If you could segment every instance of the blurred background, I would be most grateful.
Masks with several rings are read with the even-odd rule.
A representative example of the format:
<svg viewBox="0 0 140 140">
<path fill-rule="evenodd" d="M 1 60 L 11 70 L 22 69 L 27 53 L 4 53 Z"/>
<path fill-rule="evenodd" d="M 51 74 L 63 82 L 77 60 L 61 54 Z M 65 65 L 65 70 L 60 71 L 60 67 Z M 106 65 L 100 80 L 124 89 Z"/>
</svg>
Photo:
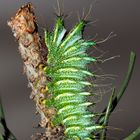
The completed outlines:
<svg viewBox="0 0 140 140">
<path fill-rule="evenodd" d="M 95 4 L 93 0 L 63 0 L 63 4 L 61 0 L 59 5 L 64 5 L 64 13 L 70 15 L 65 21 L 66 27 L 69 31 L 78 20 L 77 13 L 78 11 L 81 16 L 84 8 L 86 14 L 91 4 L 94 4 L 88 20 L 94 21 L 98 19 L 96 23 L 88 25 L 85 30 L 84 35 L 87 39 L 93 38 L 98 33 L 97 39 L 101 39 L 106 37 L 112 31 L 117 34 L 117 36 L 102 44 L 100 44 L 98 48 L 104 51 L 108 51 L 104 57 L 106 58 L 117 55 L 120 55 L 120 58 L 116 58 L 112 60 L 108 61 L 100 66 L 104 73 L 118 75 L 118 76 L 113 83 L 114 86 L 119 87 L 126 73 L 129 60 L 130 51 L 134 51 L 137 55 L 136 63 L 133 75 L 129 85 L 126 92 L 112 116 L 109 123 L 110 129 L 109 128 L 108 140 L 121 140 L 140 125 L 140 87 L 138 87 L 140 80 L 140 54 L 140 49 L 139 45 L 140 37 L 140 0 L 97 0 Z M 10 17 L 15 15 L 16 12 L 21 6 L 29 1 L 23 0 L 0 0 L 0 95 L 2 99 L 7 123 L 9 128 L 10 128 L 17 138 L 19 140 L 30 140 L 30 136 L 37 131 L 34 127 L 36 127 L 38 122 L 40 118 L 35 115 L 35 106 L 34 102 L 29 99 L 29 97 L 31 90 L 27 86 L 27 80 L 25 75 L 23 75 L 23 64 L 20 55 L 18 51 L 18 44 L 12 34 L 11 29 L 7 25 L 7 21 L 10 20 Z M 40 34 L 43 35 L 43 28 L 47 28 L 52 29 L 55 20 L 54 7 L 58 7 L 57 6 L 56 0 L 43 0 L 39 1 L 35 0 L 30 0 L 35 7 L 35 12 L 37 16 L 38 25 L 39 25 Z M 98 111 L 107 104 L 107 98 L 110 94 L 106 93 L 103 98 L 99 105 Z M 91 54 L 94 55 L 94 50 Z"/>
</svg>

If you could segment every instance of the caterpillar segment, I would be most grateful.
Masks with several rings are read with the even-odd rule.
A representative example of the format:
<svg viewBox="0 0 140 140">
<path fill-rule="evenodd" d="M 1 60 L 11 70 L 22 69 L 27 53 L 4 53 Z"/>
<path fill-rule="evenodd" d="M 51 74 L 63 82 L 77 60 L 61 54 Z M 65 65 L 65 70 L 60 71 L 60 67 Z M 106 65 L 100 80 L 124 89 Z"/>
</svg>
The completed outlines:
<svg viewBox="0 0 140 140">
<path fill-rule="evenodd" d="M 97 44 L 93 41 L 85 41 L 82 36 L 83 30 L 86 24 L 84 21 L 81 21 L 77 24 L 74 27 L 70 32 L 66 34 L 66 30 L 64 27 L 64 22 L 61 17 L 57 17 L 55 26 L 53 32 L 45 31 L 45 43 L 48 48 L 48 52 L 47 65 L 44 69 L 45 74 L 50 77 L 50 81 L 47 85 L 48 92 L 52 95 L 50 99 L 45 101 L 46 106 L 53 107 L 56 109 L 56 115 L 52 119 L 53 124 L 57 126 L 58 125 L 63 125 L 65 129 L 64 132 L 66 140 L 89 140 L 93 139 L 92 137 L 92 133 L 100 129 L 103 129 L 103 126 L 98 125 L 93 122 L 93 118 L 97 117 L 95 112 L 95 114 L 88 111 L 88 106 L 92 105 L 93 103 L 87 101 L 87 97 L 92 93 L 85 91 L 85 87 L 93 85 L 88 81 L 86 81 L 86 77 L 94 75 L 88 70 L 87 64 L 92 62 L 93 63 L 97 61 L 97 58 L 89 57 L 87 53 L 86 54 L 87 49 Z"/>
</svg>

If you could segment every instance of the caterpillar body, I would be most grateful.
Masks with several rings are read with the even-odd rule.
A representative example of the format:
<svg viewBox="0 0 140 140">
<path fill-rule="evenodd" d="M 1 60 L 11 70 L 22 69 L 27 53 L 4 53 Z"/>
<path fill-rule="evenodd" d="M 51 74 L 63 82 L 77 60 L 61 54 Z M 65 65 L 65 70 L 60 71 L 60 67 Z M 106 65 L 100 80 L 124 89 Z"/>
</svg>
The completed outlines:
<svg viewBox="0 0 140 140">
<path fill-rule="evenodd" d="M 48 93 L 51 94 L 51 98 L 45 100 L 45 105 L 56 108 L 56 114 L 52 121 L 55 126 L 60 124 L 64 126 L 65 132 L 66 140 L 89 140 L 94 139 L 92 134 L 98 130 L 103 128 L 103 126 L 99 125 L 92 121 L 96 114 L 88 111 L 88 106 L 93 103 L 87 101 L 87 97 L 92 93 L 85 91 L 85 87 L 92 85 L 89 81 L 86 81 L 86 77 L 94 75 L 88 70 L 87 64 L 91 62 L 96 62 L 97 58 L 89 57 L 87 53 L 86 54 L 87 49 L 97 44 L 93 41 L 88 41 L 84 40 L 82 34 L 86 23 L 83 19 L 77 24 L 74 27 L 67 35 L 66 30 L 64 26 L 64 22 L 62 17 L 58 16 L 56 20 L 55 26 L 53 32 L 45 31 L 45 42 L 48 49 L 47 65 L 44 69 L 46 75 L 50 77 L 50 81 L 47 83 Z"/>
</svg>

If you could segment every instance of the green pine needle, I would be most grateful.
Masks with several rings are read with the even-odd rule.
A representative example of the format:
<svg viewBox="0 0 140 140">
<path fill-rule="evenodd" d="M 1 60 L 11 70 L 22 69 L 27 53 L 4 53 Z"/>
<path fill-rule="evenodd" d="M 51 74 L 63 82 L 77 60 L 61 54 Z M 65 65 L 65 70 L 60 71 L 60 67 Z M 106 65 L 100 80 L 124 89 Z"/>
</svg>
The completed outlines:
<svg viewBox="0 0 140 140">
<path fill-rule="evenodd" d="M 5 131 L 4 132 L 3 136 L 0 132 L 0 140 L 16 140 L 15 136 L 12 134 L 12 132 L 8 129 L 6 124 L 4 112 L 1 100 L 1 97 L 0 100 L 0 129 Z"/>
<path fill-rule="evenodd" d="M 131 52 L 130 55 L 130 59 L 128 69 L 126 76 L 127 77 L 125 77 L 120 89 L 117 93 L 114 94 L 117 95 L 113 98 L 112 105 L 109 112 L 110 112 L 109 115 L 112 113 L 118 104 L 126 89 L 128 85 L 132 75 L 132 71 L 133 73 L 136 58 L 136 54 L 133 52 Z M 101 115 L 97 121 L 96 123 L 103 124 L 104 122 L 105 116 L 103 115 Z M 106 112 L 107 108 L 107 107 L 103 110 L 103 114 Z"/>
<path fill-rule="evenodd" d="M 113 88 L 112 92 L 112 96 L 111 94 L 109 101 L 105 115 L 103 125 L 104 126 L 106 127 L 108 124 L 110 112 L 112 106 L 114 95 L 115 97 L 115 88 Z M 106 133 L 107 129 L 106 128 L 102 130 L 104 131 L 101 132 L 100 140 L 105 140 L 106 138 Z"/>
<path fill-rule="evenodd" d="M 137 137 L 140 136 L 140 127 L 139 127 L 134 131 L 129 135 L 129 136 L 124 139 L 125 140 L 136 140 Z"/>
</svg>

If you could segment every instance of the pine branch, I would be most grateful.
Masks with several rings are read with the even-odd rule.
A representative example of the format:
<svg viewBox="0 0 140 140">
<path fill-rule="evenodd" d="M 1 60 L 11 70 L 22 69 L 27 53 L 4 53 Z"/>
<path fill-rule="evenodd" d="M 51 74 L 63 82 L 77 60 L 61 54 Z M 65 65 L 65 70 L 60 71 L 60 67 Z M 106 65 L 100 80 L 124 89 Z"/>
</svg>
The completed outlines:
<svg viewBox="0 0 140 140">
<path fill-rule="evenodd" d="M 38 33 L 37 23 L 36 22 L 36 18 L 34 14 L 34 9 L 31 3 L 29 3 L 20 8 L 14 17 L 12 17 L 8 24 L 11 28 L 13 32 L 14 35 L 18 41 L 19 45 L 19 51 L 22 57 L 24 64 L 24 70 L 27 76 L 29 88 L 30 86 L 32 90 L 31 97 L 35 102 L 36 104 L 37 115 L 39 113 L 41 116 L 41 121 L 39 125 L 40 126 L 46 129 L 45 134 L 37 134 L 36 138 L 34 136 L 33 139 L 42 139 L 43 140 L 47 138 L 49 139 L 53 138 L 54 139 L 58 139 L 63 136 L 63 130 L 62 126 L 54 127 L 51 124 L 51 117 L 52 119 L 56 111 L 52 108 L 47 108 L 43 103 L 44 98 L 49 98 L 50 94 L 47 94 L 46 84 L 47 82 L 47 78 L 43 70 L 43 65 L 44 67 L 47 57 L 47 53 L 46 46 L 44 46 L 40 37 Z"/>
</svg>

